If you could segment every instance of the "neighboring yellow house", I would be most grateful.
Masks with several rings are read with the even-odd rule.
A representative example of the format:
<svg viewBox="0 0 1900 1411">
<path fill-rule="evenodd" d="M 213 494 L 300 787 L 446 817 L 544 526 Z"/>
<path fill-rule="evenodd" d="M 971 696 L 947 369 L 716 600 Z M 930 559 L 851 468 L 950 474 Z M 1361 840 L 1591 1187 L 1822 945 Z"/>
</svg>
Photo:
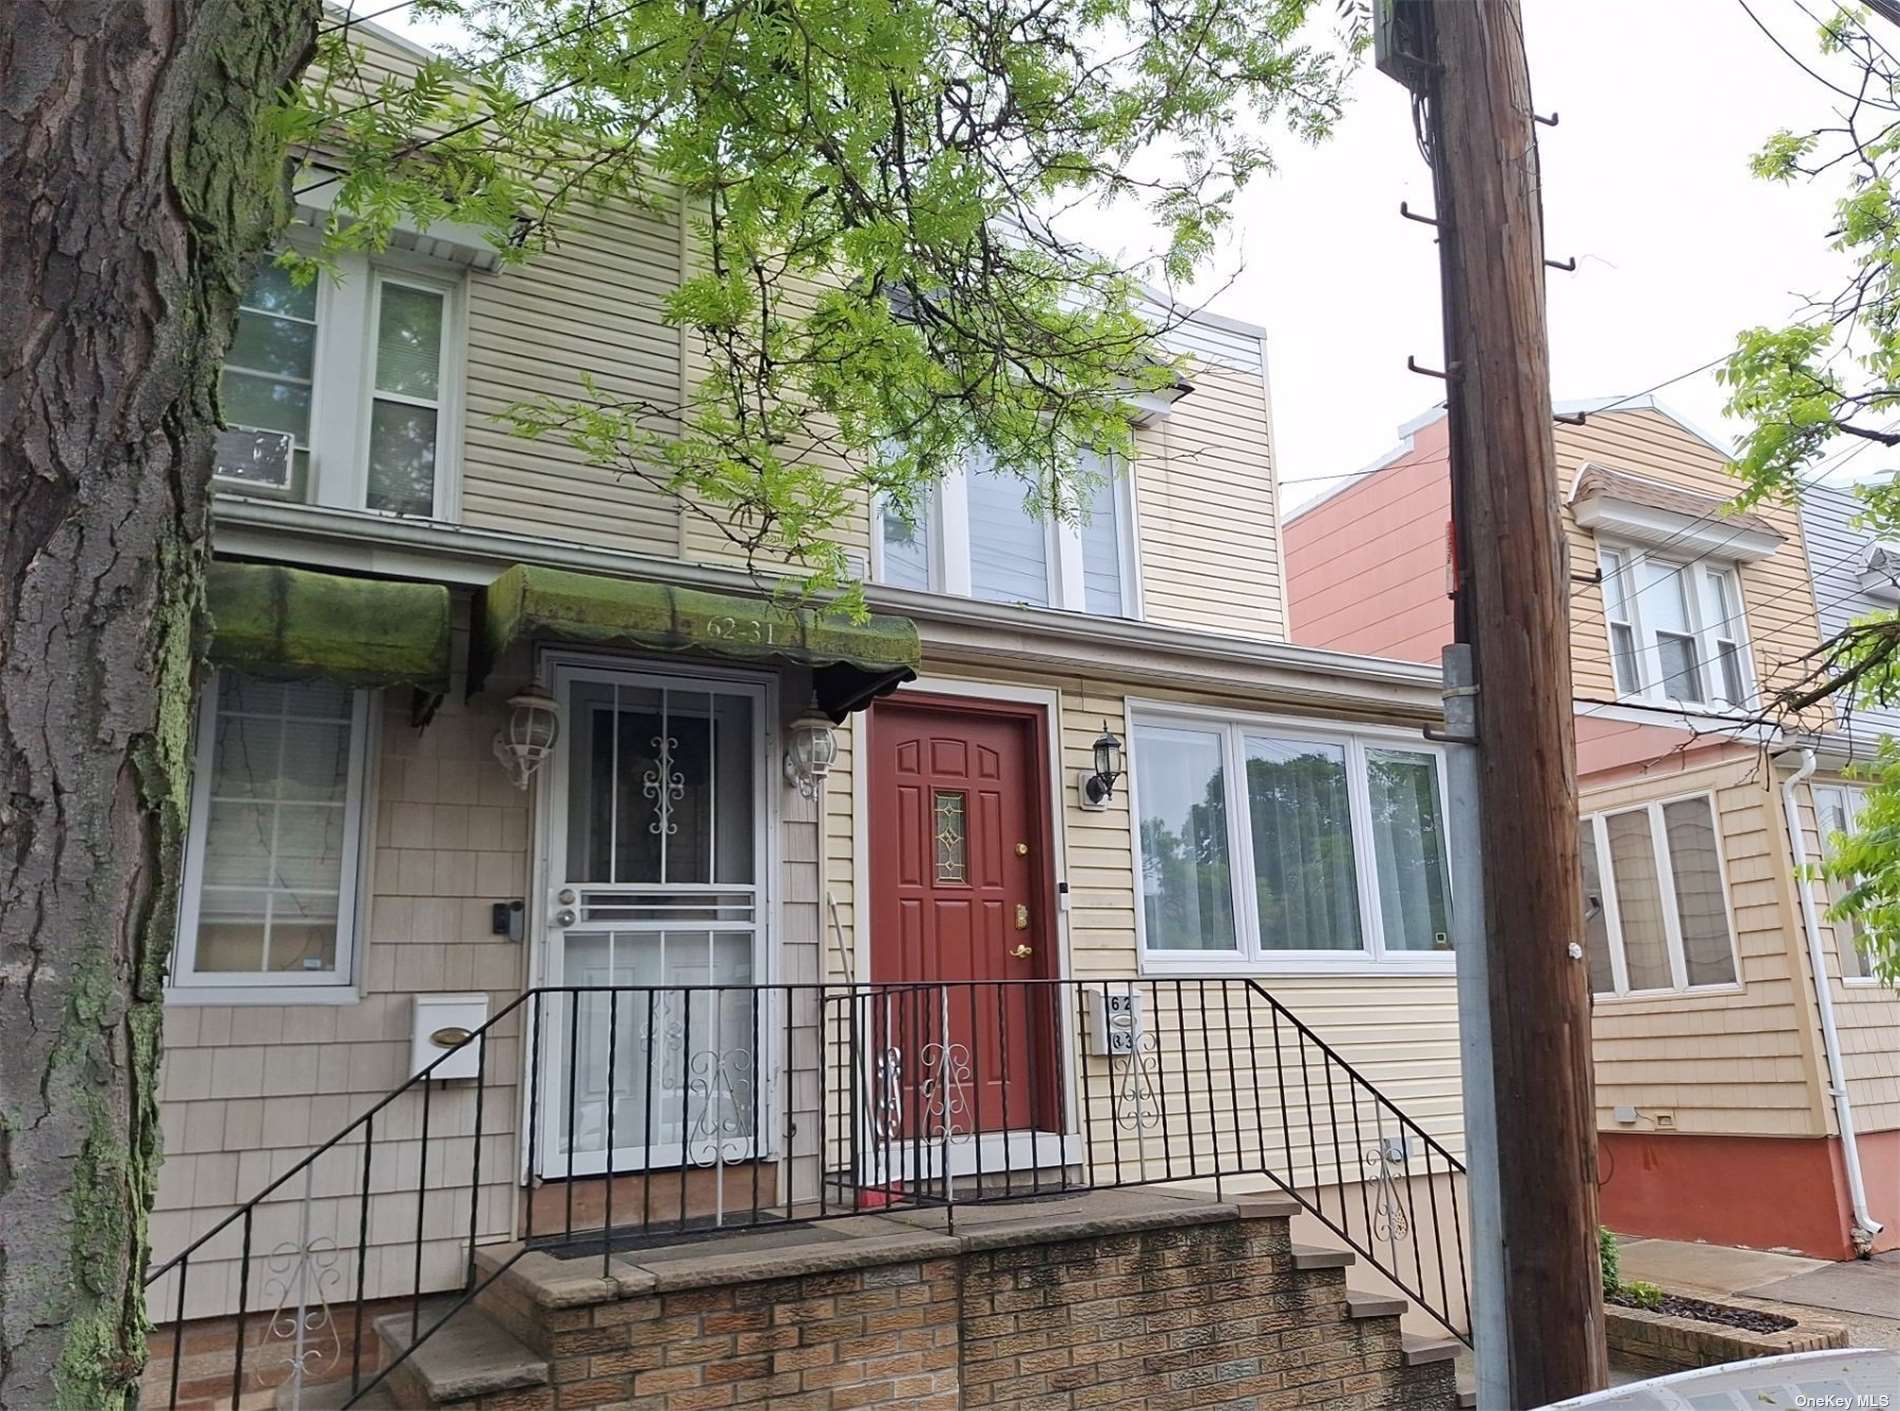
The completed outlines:
<svg viewBox="0 0 1900 1411">
<path fill-rule="evenodd" d="M 1800 865 L 1819 857 L 1818 804 L 1834 830 L 1853 804 L 1836 774 L 1848 747 L 1818 714 L 1809 734 L 1756 723 L 1766 693 L 1798 676 L 1819 639 L 1816 579 L 1802 513 L 1782 504 L 1734 514 L 1727 451 L 1649 398 L 1565 408 L 1555 432 L 1573 582 L 1571 622 L 1587 952 L 1593 994 L 1602 1217 L 1618 1231 L 1800 1250 L 1832 1257 L 1900 1244 L 1900 1008 L 1834 940 Z M 1429 661 L 1451 634 L 1443 570 L 1449 507 L 1443 411 L 1404 427 L 1405 443 L 1377 466 L 1289 517 L 1284 530 L 1293 637 L 1309 644 Z"/>
<path fill-rule="evenodd" d="M 692 376 L 691 348 L 660 316 L 689 240 L 677 217 L 617 209 L 578 219 L 548 255 L 502 270 L 474 234 L 439 225 L 300 291 L 267 266 L 246 298 L 227 373 L 214 521 L 214 676 L 203 689 L 183 918 L 167 1003 L 152 1312 L 163 1351 L 182 1322 L 227 1362 L 242 1309 L 264 1386 L 311 1342 L 348 1361 L 349 1304 L 465 1286 L 473 1244 L 758 1223 L 1065 1188 L 1179 1180 L 1283 1186 L 1438 1318 L 1465 1327 L 1460 1101 L 1441 760 L 1437 669 L 1290 644 L 1287 639 L 1264 333 L 1203 313 L 1170 335 L 1191 360 L 1190 389 L 1152 407 L 1136 452 L 1078 527 L 1028 517 L 1018 481 L 974 465 L 944 481 L 916 526 L 867 508 L 849 538 L 870 579 L 871 621 L 853 625 L 773 603 L 699 517 L 552 441 L 520 441 L 494 419 L 518 399 L 581 389 L 677 405 Z M 391 66 L 417 54 L 360 23 Z"/>
</svg>

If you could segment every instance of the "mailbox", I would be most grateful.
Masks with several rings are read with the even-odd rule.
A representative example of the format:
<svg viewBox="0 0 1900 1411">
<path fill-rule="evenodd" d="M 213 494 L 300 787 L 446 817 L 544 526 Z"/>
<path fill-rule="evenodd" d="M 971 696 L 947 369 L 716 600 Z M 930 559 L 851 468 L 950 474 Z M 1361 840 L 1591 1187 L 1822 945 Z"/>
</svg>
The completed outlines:
<svg viewBox="0 0 1900 1411">
<path fill-rule="evenodd" d="M 415 995 L 410 1069 L 412 1077 L 447 1052 L 451 1054 L 430 1072 L 432 1080 L 475 1079 L 479 1074 L 481 1038 L 456 1050 L 456 1045 L 484 1024 L 488 1017 L 488 995 L 481 993 L 421 994 Z"/>
</svg>

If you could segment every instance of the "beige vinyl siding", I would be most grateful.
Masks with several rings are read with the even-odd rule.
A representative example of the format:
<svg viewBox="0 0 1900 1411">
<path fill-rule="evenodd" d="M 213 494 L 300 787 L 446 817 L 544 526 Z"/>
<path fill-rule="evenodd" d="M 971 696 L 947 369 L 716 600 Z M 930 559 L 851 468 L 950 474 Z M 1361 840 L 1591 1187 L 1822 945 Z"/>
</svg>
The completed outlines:
<svg viewBox="0 0 1900 1411">
<path fill-rule="evenodd" d="M 1742 483 L 1726 471 L 1726 456 L 1658 411 L 1644 410 L 1588 415 L 1582 428 L 1559 422 L 1555 428 L 1559 486 L 1567 497 L 1579 468 L 1588 461 L 1726 500 L 1738 494 Z M 1804 553 L 1800 515 L 1792 506 L 1767 501 L 1753 509 L 1787 537 L 1773 554 L 1739 566 L 1744 612 L 1758 683 L 1766 691 L 1799 675 L 1793 661 L 1818 643 L 1814 594 Z M 1609 701 L 1618 695 L 1612 674 L 1602 593 L 1596 585 L 1573 581 L 1573 687 L 1577 697 Z M 1578 527 L 1566 510 L 1572 580 L 1580 580 L 1597 572 L 1597 542 L 1592 532 Z M 1704 550 L 1684 547 L 1681 558 L 1696 558 Z M 1720 561 L 1720 552 L 1709 552 L 1704 562 Z"/>
<path fill-rule="evenodd" d="M 1135 924 L 1139 898 L 1126 788 L 1118 789 L 1104 811 L 1081 809 L 1074 780 L 1093 764 L 1092 746 L 1104 725 L 1128 740 L 1128 698 L 1296 713 L 1297 707 L 1145 687 L 1133 682 L 984 671 L 934 665 L 927 660 L 920 691 L 937 681 L 1053 689 L 1059 693 L 1060 749 L 1055 763 L 1062 804 L 1059 877 L 1070 884 L 1068 908 L 1060 923 L 1070 977 L 1082 979 L 1127 978 L 1141 973 Z M 1456 1156 L 1463 1152 L 1455 977 L 1451 975 L 1324 975 L 1272 974 L 1258 982 Z M 832 892 L 845 919 L 847 944 L 856 945 L 855 911 L 848 905 L 853 793 L 835 766 L 829 789 L 832 849 L 828 862 Z M 1214 1073 L 1225 1084 L 1224 1053 L 1213 1055 Z M 869 878 L 863 878 L 856 905 L 868 903 Z M 868 789 L 859 789 L 855 799 L 868 800 Z"/>
<path fill-rule="evenodd" d="M 1848 1083 L 1856 1131 L 1861 1133 L 1900 1129 L 1900 995 L 1875 981 L 1844 981 L 1841 958 L 1845 927 L 1826 920 L 1827 907 L 1840 895 L 1840 888 L 1818 879 L 1813 883 L 1827 976 L 1835 1012 L 1836 1028 Z M 1798 792 L 1808 858 L 1815 860 L 1823 856 L 1812 790 L 1815 783 L 1840 783 L 1840 779 L 1820 776 Z"/>
<path fill-rule="evenodd" d="M 1638 779 L 1583 793 L 1580 809 L 1592 815 L 1655 800 L 1705 793 L 1713 796 L 1739 964 L 1739 986 L 1632 999 L 1595 998 L 1592 1022 L 1599 1126 L 1605 1130 L 1655 1131 L 1655 1114 L 1672 1113 L 1675 1130 L 1694 1134 L 1817 1135 L 1823 1131 L 1817 1100 L 1814 1042 L 1800 988 L 1805 984 L 1787 854 L 1772 770 L 1763 768 L 1752 750 L 1740 750 L 1723 759 L 1660 778 Z M 1615 1123 L 1613 1108 L 1634 1105 L 1641 1115 L 1634 1129 Z"/>
<path fill-rule="evenodd" d="M 1263 361 L 1265 343 L 1259 336 L 1191 325 L 1195 362 L 1187 375 L 1195 389 L 1175 404 L 1170 414 L 1140 432 L 1134 473 L 1144 614 L 1149 620 L 1282 641 L 1287 635 Z M 1187 328 L 1171 335 L 1176 343 L 1187 339 Z"/>
<path fill-rule="evenodd" d="M 358 920 L 360 1000 L 343 1004 L 167 1005 L 159 1098 L 164 1151 L 150 1233 L 156 1259 L 168 1260 L 320 1145 L 336 1136 L 408 1077 L 414 993 L 486 992 L 492 1017 L 521 991 L 525 947 L 490 934 L 490 904 L 525 895 L 528 840 L 527 802 L 493 763 L 490 743 L 507 707 L 492 696 L 466 707 L 453 692 L 426 731 L 409 727 L 407 691 L 391 691 L 385 704 L 363 846 L 370 860 L 369 899 Z M 423 1097 L 413 1090 L 377 1116 L 366 1287 L 372 1299 L 410 1291 L 414 1275 L 414 1177 Z M 479 1237 L 506 1238 L 511 1232 L 520 1027 L 514 1016 L 498 1024 L 486 1062 Z M 360 1128 L 313 1166 L 311 1234 L 335 1240 L 339 1288 L 355 1289 L 362 1142 Z M 445 1177 L 425 1216 L 424 1275 L 433 1287 L 453 1282 L 464 1256 L 470 1210 L 466 1176 Z M 185 1292 L 188 1318 L 234 1309 L 241 1231 L 235 1224 L 193 1257 Z M 438 1172 L 470 1170 L 471 1142 L 441 1141 L 441 1133 L 473 1134 L 473 1085 L 438 1085 L 430 1100 L 431 1158 Z M 267 1252 L 297 1239 L 304 1183 L 295 1176 L 255 1215 L 252 1250 Z M 178 1314 L 175 1276 L 166 1276 L 148 1296 L 152 1317 L 167 1322 Z M 266 1260 L 253 1259 L 250 1307 L 268 1309 Z"/>
</svg>

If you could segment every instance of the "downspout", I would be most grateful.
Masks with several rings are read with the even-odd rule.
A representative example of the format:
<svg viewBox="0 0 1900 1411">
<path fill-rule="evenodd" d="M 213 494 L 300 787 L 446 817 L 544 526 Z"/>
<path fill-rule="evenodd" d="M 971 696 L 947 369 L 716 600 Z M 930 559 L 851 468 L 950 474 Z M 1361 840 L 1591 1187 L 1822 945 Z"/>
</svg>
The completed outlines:
<svg viewBox="0 0 1900 1411">
<path fill-rule="evenodd" d="M 1782 783 L 1783 806 L 1794 860 L 1803 927 L 1813 977 L 1830 1088 L 1840 1134 L 1854 1223 L 1853 1240 L 1857 1252 L 1864 1253 L 1884 1227 L 1869 1212 L 1856 1138 L 1851 1101 L 1838 1037 L 1829 979 L 1819 933 L 1819 922 L 1795 789 L 1815 772 L 1818 763 L 1814 749 L 1801 749 L 1801 766 Z"/>
</svg>

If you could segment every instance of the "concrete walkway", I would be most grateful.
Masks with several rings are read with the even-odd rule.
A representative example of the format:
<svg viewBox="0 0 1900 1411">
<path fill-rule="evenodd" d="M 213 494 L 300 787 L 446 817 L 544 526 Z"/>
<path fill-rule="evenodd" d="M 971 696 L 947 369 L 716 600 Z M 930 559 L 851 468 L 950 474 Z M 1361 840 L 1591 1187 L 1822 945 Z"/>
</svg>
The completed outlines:
<svg viewBox="0 0 1900 1411">
<path fill-rule="evenodd" d="M 1900 1349 L 1900 1254 L 1890 1253 L 1862 1261 L 1829 1261 L 1725 1246 L 1643 1238 L 1621 1240 L 1622 1276 L 1626 1282 L 1645 1281 L 1746 1306 L 1766 1301 L 1812 1307 L 1846 1326 L 1850 1346 Z"/>
</svg>

